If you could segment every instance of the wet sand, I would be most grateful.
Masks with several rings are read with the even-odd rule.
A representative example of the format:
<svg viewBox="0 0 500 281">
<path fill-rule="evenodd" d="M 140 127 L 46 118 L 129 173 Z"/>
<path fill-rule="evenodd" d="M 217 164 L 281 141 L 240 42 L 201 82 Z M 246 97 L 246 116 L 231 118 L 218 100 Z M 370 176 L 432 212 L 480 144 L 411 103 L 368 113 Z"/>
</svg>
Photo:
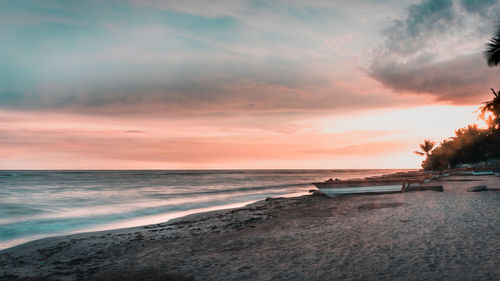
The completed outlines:
<svg viewBox="0 0 500 281">
<path fill-rule="evenodd" d="M 317 196 L 307 196 L 266 200 L 242 208 L 198 214 L 161 224 L 118 230 L 79 234 L 35 241 L 0 252 L 0 280 L 389 280 L 500 280 L 500 178 L 491 176 L 445 177 L 430 184 L 443 184 L 444 192 L 425 191 L 377 195 L 348 195 L 336 198 Z M 486 184 L 491 190 L 480 192 L 467 192 L 465 188 Z"/>
</svg>

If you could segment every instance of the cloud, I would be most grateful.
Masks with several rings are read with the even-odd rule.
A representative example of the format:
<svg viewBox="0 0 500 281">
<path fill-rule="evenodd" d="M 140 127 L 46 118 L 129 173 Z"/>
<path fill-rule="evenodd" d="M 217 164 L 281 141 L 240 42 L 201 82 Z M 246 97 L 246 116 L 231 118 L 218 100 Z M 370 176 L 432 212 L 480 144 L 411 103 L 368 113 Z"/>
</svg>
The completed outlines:
<svg viewBox="0 0 500 281">
<path fill-rule="evenodd" d="M 194 0 L 180 1 L 166 1 L 144 0 L 131 0 L 132 3 L 139 6 L 147 6 L 167 10 L 183 13 L 213 17 L 233 15 L 237 13 L 241 13 L 247 10 L 251 7 L 249 1 L 237 0 L 220 0 L 198 1 Z"/>
<path fill-rule="evenodd" d="M 476 104 L 490 95 L 489 88 L 498 86 L 498 71 L 495 69 L 488 68 L 484 61 L 482 53 L 475 53 L 477 54 L 462 55 L 443 61 L 429 61 L 425 59 L 415 59 L 405 62 L 392 61 L 384 63 L 377 63 L 372 65 L 371 72 L 372 77 L 384 84 L 402 93 L 431 95 L 435 96 L 438 101 L 445 101 L 457 104 Z"/>
<path fill-rule="evenodd" d="M 496 87 L 498 83 L 495 79 L 497 71 L 488 68 L 482 53 L 484 46 L 492 32 L 495 18 L 500 14 L 500 6 L 494 1 L 477 1 L 425 0 L 408 8 L 406 14 L 400 18 L 395 20 L 382 32 L 385 37 L 384 42 L 374 53 L 374 58 L 368 72 L 370 76 L 390 88 L 401 94 L 425 94 L 433 96 L 439 101 L 443 101 L 455 104 L 473 104 L 483 100 L 490 87 Z"/>
<path fill-rule="evenodd" d="M 408 9 L 408 13 L 405 18 L 394 20 L 390 27 L 386 29 L 383 33 L 386 37 L 386 46 L 391 52 L 404 55 L 412 53 L 419 50 L 429 40 L 434 36 L 443 32 L 454 22 L 455 18 L 452 7 L 452 0 L 426 0 L 416 5 L 411 5 Z"/>
<path fill-rule="evenodd" d="M 447 46 L 446 40 L 452 40 L 454 44 L 463 43 L 472 39 L 482 39 L 485 35 L 489 35 L 494 20 L 500 13 L 500 8 L 495 0 L 489 1 L 461 0 L 463 1 L 443 0 L 424 0 L 419 3 L 411 5 L 407 8 L 407 12 L 403 17 L 393 20 L 388 27 L 383 30 L 382 35 L 385 36 L 384 44 L 380 51 L 387 54 L 407 56 L 421 53 L 430 49 L 435 52 L 446 51 L 452 51 L 462 50 L 460 46 L 456 46 L 451 50 L 437 50 L 436 47 L 442 47 Z M 477 30 L 478 26 L 484 30 Z"/>
<path fill-rule="evenodd" d="M 273 58 L 264 58 L 251 61 L 239 59 L 229 59 L 223 62 L 211 60 L 164 65 L 160 63 L 144 65 L 123 64 L 123 69 L 111 71 L 107 73 L 82 73 L 81 77 L 67 81 L 43 81 L 33 88 L 29 87 L 18 89 L 0 89 L 0 108 L 20 110 L 46 110 L 108 115 L 113 114 L 157 114 L 157 116 L 186 114 L 225 113 L 305 111 L 334 111 L 359 110 L 405 103 L 405 98 L 395 98 L 391 94 L 367 91 L 360 86 L 364 80 L 360 77 L 350 84 L 347 80 L 340 83 L 320 71 L 296 61 Z"/>
<path fill-rule="evenodd" d="M 491 7 L 497 3 L 497 0 L 462 0 L 461 3 L 464 8 L 468 11 L 473 12 L 475 12 L 481 15 L 486 15 L 490 7 Z"/>
<path fill-rule="evenodd" d="M 352 62 L 365 45 L 359 41 L 361 34 L 353 32 L 370 25 L 369 16 L 376 18 L 369 10 L 373 5 L 369 0 L 352 4 L 327 1 L 308 3 L 297 1 L 260 2 L 256 1 L 198 1 L 194 2 L 156 1 L 81 2 L 64 5 L 54 1 L 44 0 L 33 3 L 26 1 L 12 2 L 0 12 L 0 31 L 3 40 L 0 50 L 0 109 L 55 111 L 90 114 L 156 114 L 160 115 L 221 114 L 230 112 L 343 111 L 405 104 L 408 97 L 394 97 L 391 93 L 372 89 L 370 93 L 362 87 L 351 86 L 345 88 L 345 84 L 365 84 L 365 88 L 373 86 Z M 385 11 L 390 4 L 384 3 L 374 8 Z"/>
</svg>

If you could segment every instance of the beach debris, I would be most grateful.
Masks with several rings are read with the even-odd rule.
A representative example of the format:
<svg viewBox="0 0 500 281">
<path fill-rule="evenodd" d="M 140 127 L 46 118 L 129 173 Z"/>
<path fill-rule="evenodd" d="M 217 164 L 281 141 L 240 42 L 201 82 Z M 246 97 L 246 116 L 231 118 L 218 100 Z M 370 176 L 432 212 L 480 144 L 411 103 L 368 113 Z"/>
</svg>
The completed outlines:
<svg viewBox="0 0 500 281">
<path fill-rule="evenodd" d="M 470 187 L 466 189 L 469 192 L 479 192 L 487 190 L 487 186 L 483 185 L 479 185 L 481 186 L 476 186 Z"/>
<path fill-rule="evenodd" d="M 329 178 L 331 179 L 325 180 L 326 183 L 337 182 L 342 181 L 338 178 L 334 178 L 336 179 Z"/>
<path fill-rule="evenodd" d="M 432 191 L 443 192 L 443 186 L 441 185 L 417 185 L 419 186 L 411 185 L 404 185 L 401 191 L 404 192 L 421 191 L 425 191 L 430 190 Z"/>
<path fill-rule="evenodd" d="M 314 190 L 309 190 L 309 193 L 311 193 L 311 196 L 320 197 L 327 197 L 327 195 L 319 190 L 317 188 L 316 190 L 312 189 Z"/>
<path fill-rule="evenodd" d="M 286 197 L 268 197 L 264 200 L 268 202 L 273 201 L 280 201 L 286 199 Z"/>
</svg>

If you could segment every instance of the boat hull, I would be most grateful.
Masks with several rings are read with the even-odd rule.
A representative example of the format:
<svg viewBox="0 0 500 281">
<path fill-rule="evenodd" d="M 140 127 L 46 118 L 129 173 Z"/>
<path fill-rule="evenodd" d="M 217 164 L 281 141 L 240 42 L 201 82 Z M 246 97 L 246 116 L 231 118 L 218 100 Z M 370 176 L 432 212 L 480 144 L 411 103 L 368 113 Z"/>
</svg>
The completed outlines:
<svg viewBox="0 0 500 281">
<path fill-rule="evenodd" d="M 341 181 L 337 182 L 327 182 L 313 183 L 321 192 L 328 196 L 333 197 L 337 195 L 350 194 L 382 193 L 390 193 L 401 192 L 404 185 L 404 182 L 393 182 L 389 181 L 381 182 L 373 182 L 361 181 L 357 182 L 353 181 Z M 413 185 L 418 185 L 418 183 L 410 183 Z"/>
<path fill-rule="evenodd" d="M 333 197 L 338 195 L 353 194 L 357 194 L 380 193 L 394 193 L 401 192 L 402 188 L 402 184 L 397 184 L 393 185 L 388 185 L 366 186 L 361 187 L 357 186 L 339 187 L 330 188 L 326 187 L 318 188 L 321 192 L 330 197 Z"/>
</svg>

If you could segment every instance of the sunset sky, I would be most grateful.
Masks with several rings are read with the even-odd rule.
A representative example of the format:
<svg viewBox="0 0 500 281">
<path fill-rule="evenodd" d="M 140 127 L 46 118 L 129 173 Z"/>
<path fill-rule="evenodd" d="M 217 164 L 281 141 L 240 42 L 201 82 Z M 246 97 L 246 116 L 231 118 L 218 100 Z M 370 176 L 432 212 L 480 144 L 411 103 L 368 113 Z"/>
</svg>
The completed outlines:
<svg viewBox="0 0 500 281">
<path fill-rule="evenodd" d="M 454 130 L 478 121 L 474 112 L 491 94 L 488 88 L 500 86 L 500 68 L 488 68 L 482 53 L 500 18 L 500 4 L 489 0 L 363 1 L 248 1 L 232 0 L 188 1 L 136 0 L 124 1 L 0 0 L 0 169 L 221 169 L 254 168 L 419 168 L 422 158 L 412 153 L 425 138 L 440 141 L 453 135 Z"/>
</svg>

